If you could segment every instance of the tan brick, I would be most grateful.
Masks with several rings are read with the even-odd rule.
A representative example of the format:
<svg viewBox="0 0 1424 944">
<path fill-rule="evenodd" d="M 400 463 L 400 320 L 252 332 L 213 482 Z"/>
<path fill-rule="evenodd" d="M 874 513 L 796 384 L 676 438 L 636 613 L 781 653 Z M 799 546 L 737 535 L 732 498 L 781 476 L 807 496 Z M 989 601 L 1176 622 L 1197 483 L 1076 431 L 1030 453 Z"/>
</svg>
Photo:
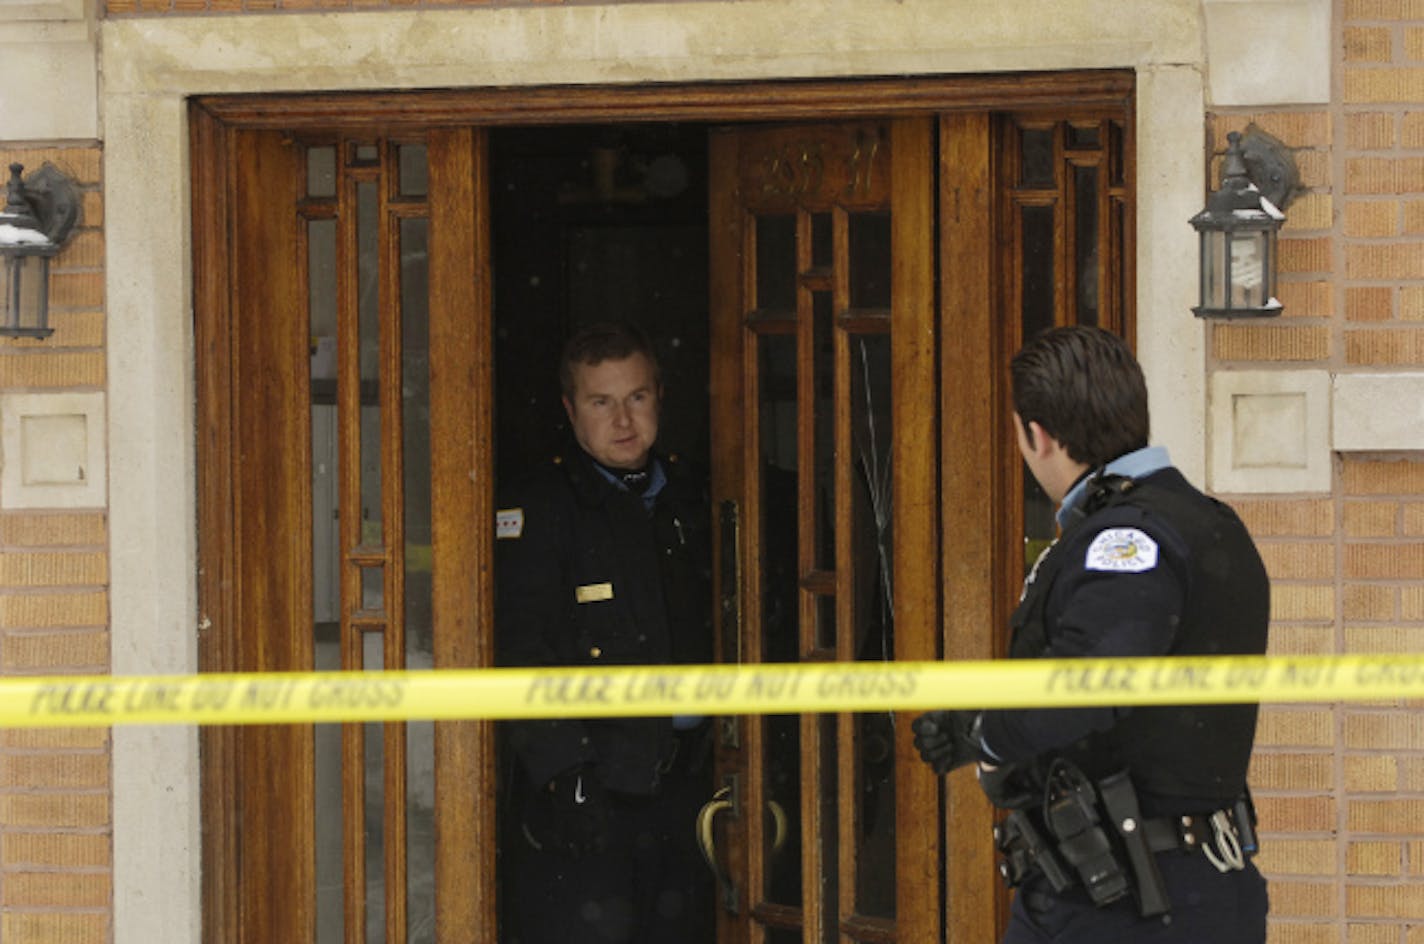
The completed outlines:
<svg viewBox="0 0 1424 944">
<path fill-rule="evenodd" d="M 1402 871 L 1404 849 L 1403 845 L 1396 842 L 1370 841 L 1368 842 L 1352 842 L 1347 845 L 1346 856 L 1346 872 L 1351 875 L 1381 875 L 1390 876 L 1397 875 Z"/>
<path fill-rule="evenodd" d="M 1413 460 L 1374 460 L 1362 459 L 1344 461 L 1342 468 L 1342 484 L 1345 493 L 1351 495 L 1424 495 L 1424 462 Z"/>
<path fill-rule="evenodd" d="M 107 519 L 103 513 L 21 513 L 0 514 L 0 546 L 30 547 L 103 546 L 107 544 Z"/>
<path fill-rule="evenodd" d="M 53 165 L 80 185 L 81 190 L 101 183 L 100 165 L 101 152 L 97 147 L 87 146 L 74 147 L 41 145 L 13 147 L 0 146 L 0 163 L 7 164 L 18 161 L 24 165 L 26 178 L 32 172 L 38 170 L 47 162 Z"/>
<path fill-rule="evenodd" d="M 1418 200 L 1408 200 L 1403 202 L 1402 208 L 1403 214 L 1403 221 L 1402 232 L 1406 235 L 1417 235 L 1424 231 L 1424 201 Z"/>
<path fill-rule="evenodd" d="M 1382 27 L 1346 27 L 1343 31 L 1344 58 L 1346 62 L 1389 62 L 1392 58 L 1392 31 Z"/>
<path fill-rule="evenodd" d="M 1288 317 L 1330 317 L 1334 312 L 1334 288 L 1331 282 L 1323 280 L 1295 279 L 1287 281 L 1278 281 L 1277 296 L 1283 307 L 1283 314 Z"/>
<path fill-rule="evenodd" d="M 1424 100 L 1424 68 L 1357 68 L 1346 67 L 1343 71 L 1343 100 L 1345 104 L 1411 103 Z"/>
<path fill-rule="evenodd" d="M 1407 58 L 1413 60 L 1424 59 L 1424 29 L 1417 27 L 1407 27 L 1404 31 L 1404 50 Z"/>
<path fill-rule="evenodd" d="M 1409 862 L 1409 874 L 1416 876 L 1424 874 L 1424 840 L 1413 840 L 1406 843 L 1407 854 Z"/>
<path fill-rule="evenodd" d="M 105 382 L 105 357 L 103 353 L 62 353 L 17 355 L 5 353 L 6 345 L 0 344 L 0 388 L 13 388 L 102 387 Z"/>
<path fill-rule="evenodd" d="M 112 864 L 110 838 L 103 834 L 78 834 L 26 832 L 0 833 L 0 863 L 8 870 L 19 868 L 68 868 L 72 869 L 108 867 Z"/>
<path fill-rule="evenodd" d="M 1359 112 L 1345 115 L 1346 141 L 1347 148 L 1352 151 L 1389 149 L 1395 146 L 1397 120 L 1394 114 L 1383 112 Z"/>
<path fill-rule="evenodd" d="M 1395 236 L 1399 231 L 1400 208 L 1397 200 L 1370 200 L 1355 199 L 1344 202 L 1344 231 L 1347 236 L 1362 238 L 1381 238 Z"/>
<path fill-rule="evenodd" d="M 1328 148 L 1333 143 L 1331 115 L 1326 111 L 1282 111 L 1256 113 L 1251 119 L 1252 124 L 1283 142 L 1288 147 L 1294 149 L 1315 147 Z M 1223 154 L 1226 140 L 1224 135 L 1220 138 Z"/>
<path fill-rule="evenodd" d="M 1338 891 L 1333 883 L 1324 883 L 1293 881 L 1271 882 L 1270 891 L 1270 902 L 1272 917 L 1277 920 L 1283 917 L 1305 918 L 1312 917 L 1327 917 L 1337 914 Z M 1298 939 L 1293 930 L 1301 925 L 1294 925 L 1289 941 L 1294 942 Z M 1339 932 L 1331 928 L 1332 935 Z"/>
<path fill-rule="evenodd" d="M 1302 195 L 1291 204 L 1287 219 L 1282 229 L 1282 234 L 1289 235 L 1304 231 L 1328 230 L 1334 223 L 1333 196 L 1328 193 L 1313 192 Z"/>
<path fill-rule="evenodd" d="M 1391 924 L 1377 924 L 1351 923 L 1346 926 L 1345 944 L 1399 944 L 1399 929 L 1397 925 Z"/>
<path fill-rule="evenodd" d="M 0 886 L 0 900 L 5 907 L 14 908 L 96 909 L 108 907 L 111 897 L 111 882 L 109 873 L 60 871 L 40 872 L 8 872 Z"/>
<path fill-rule="evenodd" d="M 1349 621 L 1386 620 L 1395 618 L 1398 590 L 1394 587 L 1369 584 L 1348 584 L 1342 590 L 1343 617 Z"/>
<path fill-rule="evenodd" d="M 1335 801 L 1328 797 L 1275 796 L 1263 795 L 1254 797 L 1262 831 L 1276 833 L 1327 832 L 1335 830 Z"/>
<path fill-rule="evenodd" d="M 1401 320 L 1412 321 L 1424 321 L 1424 286 L 1412 286 L 1402 286 L 1399 291 L 1399 316 Z"/>
<path fill-rule="evenodd" d="M 1345 0 L 1343 7 L 1343 18 L 1346 23 L 1362 20 L 1392 21 L 1424 18 L 1424 0 Z"/>
<path fill-rule="evenodd" d="M 1333 875 L 1336 871 L 1336 843 L 1332 840 L 1293 839 L 1277 837 L 1264 844 L 1256 860 L 1258 868 L 1273 875 Z"/>
<path fill-rule="evenodd" d="M 1398 534 L 1399 528 L 1400 505 L 1392 501 L 1348 501 L 1344 503 L 1342 521 L 1345 535 L 1352 538 L 1375 537 L 1391 537 Z"/>
<path fill-rule="evenodd" d="M 10 629 L 27 628 L 88 627 L 108 625 L 108 598 L 106 592 L 82 592 L 78 593 L 56 593 L 0 594 L 0 625 Z"/>
<path fill-rule="evenodd" d="M 12 587 L 62 587 L 106 584 L 108 577 L 107 552 L 58 552 L 50 551 L 18 552 L 0 552 L 0 585 Z"/>
<path fill-rule="evenodd" d="M 70 749 L 91 750 L 107 749 L 110 744 L 110 727 L 93 727 L 13 728 L 0 729 L 0 747 L 25 750 L 63 750 Z"/>
<path fill-rule="evenodd" d="M 1334 571 L 1334 549 L 1332 544 L 1319 542 L 1312 543 L 1280 542 L 1260 542 L 1258 548 L 1266 565 L 1268 573 L 1272 579 L 1320 579 L 1332 576 Z"/>
<path fill-rule="evenodd" d="M 107 629 L 96 629 L 49 633 L 11 633 L 4 637 L 4 646 L 0 648 L 0 669 L 7 673 L 32 674 L 48 674 L 103 673 L 109 671 L 111 638 Z"/>
<path fill-rule="evenodd" d="M 1424 242 L 1410 242 L 1355 244 L 1347 245 L 1345 250 L 1346 277 L 1353 279 L 1378 279 L 1382 280 L 1424 277 Z"/>
<path fill-rule="evenodd" d="M 79 794 L 67 793 L 44 794 L 0 794 L 0 822 L 4 822 L 8 828 L 56 828 L 92 829 L 110 826 L 110 796 L 106 793 Z"/>
<path fill-rule="evenodd" d="M 1331 747 L 1334 743 L 1334 714 L 1330 709 L 1287 707 L 1263 705 L 1259 717 L 1256 744 L 1265 747 Z"/>
<path fill-rule="evenodd" d="M 1424 113 L 1408 111 L 1401 117 L 1400 128 L 1400 146 L 1406 150 L 1418 150 L 1424 147 Z"/>
<path fill-rule="evenodd" d="M 81 220 L 85 225 L 100 228 L 104 226 L 104 206 L 102 192 L 96 190 L 82 193 L 81 198 Z"/>
<path fill-rule="evenodd" d="M 1369 194 L 1392 195 L 1424 191 L 1424 157 L 1396 157 L 1367 156 L 1348 158 L 1345 163 L 1345 194 Z"/>
<path fill-rule="evenodd" d="M 82 309 L 77 310 L 50 309 L 50 326 L 55 332 L 47 339 L 31 341 L 23 345 L 16 343 L 16 347 L 30 347 L 39 348 L 45 345 L 70 348 L 102 348 L 105 343 L 106 317 L 103 311 Z"/>
<path fill-rule="evenodd" d="M 104 265 L 105 251 L 103 231 L 92 228 L 82 228 L 75 231 L 51 263 L 52 276 L 64 271 L 100 268 Z"/>
<path fill-rule="evenodd" d="M 1334 532 L 1334 506 L 1329 500 L 1295 499 L 1278 500 L 1270 499 L 1239 499 L 1230 503 L 1256 538 L 1272 536 L 1328 536 Z"/>
<path fill-rule="evenodd" d="M 1305 190 L 1328 189 L 1332 187 L 1332 167 L 1330 152 L 1321 150 L 1296 150 L 1294 154 L 1298 170 L 1300 187 Z"/>
<path fill-rule="evenodd" d="M 1346 882 L 1346 915 L 1352 918 L 1412 918 L 1424 914 L 1424 885 L 1365 885 Z"/>
<path fill-rule="evenodd" d="M 1424 620 L 1424 587 L 1414 586 L 1407 586 L 1400 589 L 1400 615 L 1402 619 L 1411 620 Z"/>
<path fill-rule="evenodd" d="M 1403 504 L 1402 533 L 1408 536 L 1419 536 L 1424 535 L 1424 503 L 1418 502 L 1410 502 Z"/>
<path fill-rule="evenodd" d="M 109 783 L 109 756 L 101 753 L 72 753 L 46 754 L 16 754 L 0 757 L 0 786 L 38 790 L 48 789 L 85 790 L 107 787 Z"/>
<path fill-rule="evenodd" d="M 1347 792 L 1354 793 L 1392 793 L 1398 789 L 1399 779 L 1399 766 L 1396 758 L 1390 755 L 1372 754 L 1351 754 L 1344 755 L 1343 762 L 1344 785 Z"/>
<path fill-rule="evenodd" d="M 1271 616 L 1273 620 L 1290 621 L 1333 620 L 1335 597 L 1333 585 L 1303 585 L 1278 583 L 1271 586 Z"/>
<path fill-rule="evenodd" d="M 1418 719 L 1408 714 L 1384 710 L 1370 710 L 1359 709 L 1345 712 L 1343 735 L 1345 747 L 1350 750 L 1424 750 L 1424 726 L 1418 725 Z"/>
<path fill-rule="evenodd" d="M 1249 781 L 1256 790 L 1328 790 L 1333 782 L 1333 755 L 1328 753 L 1281 753 L 1256 751 L 1251 760 Z"/>
<path fill-rule="evenodd" d="M 0 915 L 0 940 L 41 944 L 102 944 L 109 940 L 109 913 L 107 908 L 96 913 L 70 912 L 6 912 Z"/>
<path fill-rule="evenodd" d="M 1344 573 L 1347 579 L 1402 579 L 1417 580 L 1424 579 L 1424 545 L 1414 544 L 1367 544 L 1347 543 L 1344 550 Z"/>
<path fill-rule="evenodd" d="M 1284 326 L 1267 326 L 1224 324 L 1216 327 L 1212 335 L 1215 356 L 1222 360 L 1240 360 L 1278 362 L 1289 361 L 1319 361 L 1328 357 L 1330 340 L 1329 329 L 1324 327 Z"/>
<path fill-rule="evenodd" d="M 1339 944 L 1337 927 L 1332 923 L 1289 921 L 1282 921 L 1274 895 L 1271 900 L 1271 919 L 1267 924 L 1266 944 Z"/>
<path fill-rule="evenodd" d="M 1268 639 L 1268 655 L 1277 656 L 1317 655 L 1334 651 L 1335 647 L 1335 628 L 1333 624 L 1327 626 L 1277 623 L 1271 627 Z"/>
<path fill-rule="evenodd" d="M 1308 238 L 1293 237 L 1280 239 L 1278 245 L 1279 273 L 1317 273 L 1330 271 L 1333 266 L 1333 240 L 1329 238 Z"/>
<path fill-rule="evenodd" d="M 1424 365 L 1424 333 L 1415 329 L 1385 329 L 1381 330 L 1358 330 L 1348 331 L 1344 334 L 1346 363 L 1354 366 Z"/>
<path fill-rule="evenodd" d="M 1346 318 L 1351 321 L 1368 321 L 1373 322 L 1390 320 L 1393 315 L 1393 290 L 1387 287 L 1348 287 L 1346 291 Z"/>
<path fill-rule="evenodd" d="M 1344 652 L 1354 654 L 1388 654 L 1424 652 L 1424 626 L 1349 626 L 1344 629 Z"/>
<path fill-rule="evenodd" d="M 104 274 L 98 271 L 69 271 L 54 273 L 51 278 L 50 304 L 59 309 L 92 309 L 101 307 L 104 302 Z"/>
</svg>

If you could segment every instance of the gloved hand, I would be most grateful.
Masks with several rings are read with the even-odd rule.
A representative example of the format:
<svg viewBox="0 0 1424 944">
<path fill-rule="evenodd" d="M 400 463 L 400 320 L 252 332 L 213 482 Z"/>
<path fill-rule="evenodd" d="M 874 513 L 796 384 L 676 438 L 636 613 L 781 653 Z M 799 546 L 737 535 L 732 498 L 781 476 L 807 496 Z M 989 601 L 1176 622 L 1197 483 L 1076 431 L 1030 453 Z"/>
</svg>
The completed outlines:
<svg viewBox="0 0 1424 944">
<path fill-rule="evenodd" d="M 1035 790 L 1031 776 L 1023 764 L 1012 764 L 991 765 L 980 763 L 977 772 L 978 782 L 986 796 L 994 806 L 1004 809 L 1024 809 L 1034 804 L 1042 795 L 1042 789 Z"/>
<path fill-rule="evenodd" d="M 979 740 L 972 732 L 980 712 L 965 710 L 937 710 L 920 715 L 911 725 L 915 735 L 913 742 L 921 757 L 937 774 L 944 774 L 978 760 L 981 752 Z"/>
<path fill-rule="evenodd" d="M 547 786 L 549 819 L 548 840 L 558 849 L 574 857 L 602 851 L 606 846 L 609 814 L 606 793 L 602 785 L 587 767 L 577 767 L 554 778 Z"/>
</svg>

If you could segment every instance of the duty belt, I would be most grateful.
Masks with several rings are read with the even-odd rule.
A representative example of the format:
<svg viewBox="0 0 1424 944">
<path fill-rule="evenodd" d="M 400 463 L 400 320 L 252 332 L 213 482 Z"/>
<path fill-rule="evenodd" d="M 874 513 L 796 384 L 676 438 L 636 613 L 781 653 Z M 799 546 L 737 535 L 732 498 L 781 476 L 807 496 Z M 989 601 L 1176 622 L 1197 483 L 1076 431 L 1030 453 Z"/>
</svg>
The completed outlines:
<svg viewBox="0 0 1424 944">
<path fill-rule="evenodd" d="M 1141 828 L 1150 852 L 1200 850 L 1220 872 L 1243 869 L 1246 858 L 1256 851 L 1255 836 L 1246 803 L 1208 813 L 1143 820 Z"/>
</svg>

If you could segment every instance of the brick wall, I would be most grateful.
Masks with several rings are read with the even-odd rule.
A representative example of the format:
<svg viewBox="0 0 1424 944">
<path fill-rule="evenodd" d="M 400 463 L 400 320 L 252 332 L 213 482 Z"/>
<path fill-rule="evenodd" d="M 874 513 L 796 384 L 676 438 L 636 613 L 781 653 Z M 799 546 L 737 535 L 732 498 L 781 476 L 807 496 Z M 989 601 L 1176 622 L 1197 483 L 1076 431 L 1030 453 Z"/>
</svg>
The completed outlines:
<svg viewBox="0 0 1424 944">
<path fill-rule="evenodd" d="M 98 944 L 112 939 L 110 740 L 108 729 L 11 729 L 0 729 L 0 941 Z M 109 672 L 108 527 L 105 511 L 17 510 L 0 507 L 0 676 Z M 89 146 L 32 148 L 0 147 L 0 160 L 24 163 L 27 175 L 49 161 L 78 182 L 84 199 L 80 225 L 52 265 L 51 324 L 56 330 L 47 340 L 0 339 L 0 393 L 90 392 L 105 389 L 104 254 L 100 148 Z"/>
<path fill-rule="evenodd" d="M 1339 372 L 1372 368 L 1407 369 L 1424 366 L 1424 3 L 1419 0 L 1336 0 L 1335 99 L 1327 108 L 1224 112 L 1210 116 L 1207 143 L 1219 160 L 1227 132 L 1255 124 L 1293 149 L 1305 192 L 1290 206 L 1281 244 L 1281 318 L 1269 324 L 1223 324 L 1210 327 L 1211 369 L 1318 368 Z M 1418 702 L 1264 706 L 1252 772 L 1265 844 L 1259 863 L 1272 881 L 1271 944 L 1424 944 L 1424 722 Z M 1255 533 L 1273 580 L 1272 654 L 1422 651 L 1424 639 L 1424 454 L 1343 454 L 1336 456 L 1331 497 L 1229 497 Z"/>
</svg>

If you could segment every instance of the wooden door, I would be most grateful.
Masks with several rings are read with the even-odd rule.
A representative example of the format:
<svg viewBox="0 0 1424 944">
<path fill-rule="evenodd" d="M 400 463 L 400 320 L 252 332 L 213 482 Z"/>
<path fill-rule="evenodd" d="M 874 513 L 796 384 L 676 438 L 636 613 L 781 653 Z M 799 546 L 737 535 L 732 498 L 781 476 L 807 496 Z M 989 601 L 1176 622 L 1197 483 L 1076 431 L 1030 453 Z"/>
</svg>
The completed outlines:
<svg viewBox="0 0 1424 944">
<path fill-rule="evenodd" d="M 933 493 L 935 487 L 933 241 L 933 122 L 927 118 L 725 130 L 713 134 L 711 200 L 714 499 L 719 503 L 720 656 L 728 662 L 788 662 L 933 658 L 938 624 Z M 938 935 L 938 836 L 921 825 L 938 800 L 934 779 L 909 748 L 908 715 L 885 713 L 750 717 L 723 721 L 720 743 L 723 813 L 712 824 L 707 852 L 721 879 L 721 941 L 778 942 L 926 940 Z"/>
<path fill-rule="evenodd" d="M 470 129 L 296 137 L 276 131 L 225 128 L 194 109 L 194 142 L 204 173 L 196 188 L 201 413 L 203 669 L 212 670 L 410 669 L 488 665 L 489 582 L 491 498 L 489 320 L 483 135 Z M 205 823 L 205 939 L 212 942 L 412 943 L 494 938 L 493 760 L 488 723 L 409 723 L 269 726 L 203 731 Z"/>
</svg>

